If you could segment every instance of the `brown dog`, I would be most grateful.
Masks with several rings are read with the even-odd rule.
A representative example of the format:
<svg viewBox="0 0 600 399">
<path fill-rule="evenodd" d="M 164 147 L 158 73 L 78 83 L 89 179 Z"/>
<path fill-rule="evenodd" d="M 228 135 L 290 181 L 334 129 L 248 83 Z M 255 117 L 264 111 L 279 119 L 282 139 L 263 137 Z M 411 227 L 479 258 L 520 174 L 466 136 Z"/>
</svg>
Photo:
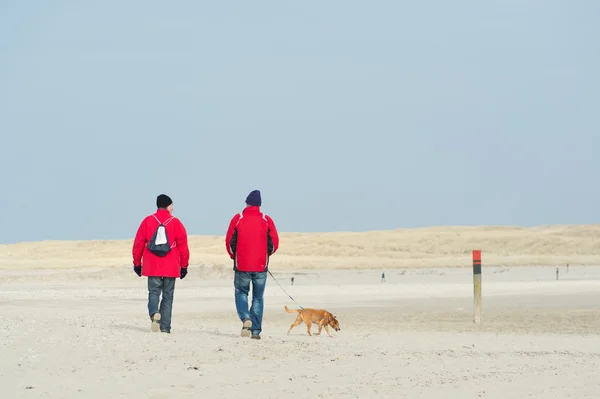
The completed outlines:
<svg viewBox="0 0 600 399">
<path fill-rule="evenodd" d="M 330 334 L 329 325 L 336 331 L 340 331 L 339 322 L 333 314 L 325 310 L 308 308 L 291 310 L 286 306 L 284 307 L 287 313 L 299 313 L 296 319 L 288 331 L 288 335 L 292 329 L 303 322 L 306 323 L 308 334 L 312 337 L 311 328 L 313 323 L 318 324 L 318 332 L 315 334 L 319 335 L 324 327 L 327 333 L 330 337 L 334 337 Z"/>
</svg>

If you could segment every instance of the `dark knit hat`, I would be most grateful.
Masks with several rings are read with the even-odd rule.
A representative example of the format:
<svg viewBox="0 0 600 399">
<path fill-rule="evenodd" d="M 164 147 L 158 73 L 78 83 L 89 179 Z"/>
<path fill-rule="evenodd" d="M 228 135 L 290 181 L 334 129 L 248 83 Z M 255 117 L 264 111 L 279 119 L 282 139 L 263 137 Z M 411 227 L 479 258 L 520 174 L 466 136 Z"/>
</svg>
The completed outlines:
<svg viewBox="0 0 600 399">
<path fill-rule="evenodd" d="M 261 197 L 260 191 L 259 190 L 255 190 L 251 192 L 250 192 L 245 201 L 247 205 L 260 207 L 262 202 Z"/>
<path fill-rule="evenodd" d="M 170 197 L 165 194 L 161 194 L 157 197 L 156 202 L 157 208 L 166 208 L 173 203 L 173 202 Z"/>
</svg>

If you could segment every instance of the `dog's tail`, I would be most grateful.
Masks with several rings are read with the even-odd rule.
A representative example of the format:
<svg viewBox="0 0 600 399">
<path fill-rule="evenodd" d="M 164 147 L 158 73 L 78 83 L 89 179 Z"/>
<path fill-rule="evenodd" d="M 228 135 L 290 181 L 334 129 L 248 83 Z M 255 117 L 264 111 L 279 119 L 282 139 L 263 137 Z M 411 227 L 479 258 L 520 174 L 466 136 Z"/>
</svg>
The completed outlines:
<svg viewBox="0 0 600 399">
<path fill-rule="evenodd" d="M 286 311 L 286 312 L 291 313 L 300 313 L 300 310 L 299 309 L 295 309 L 293 310 L 289 309 L 285 304 L 284 307 Z"/>
</svg>

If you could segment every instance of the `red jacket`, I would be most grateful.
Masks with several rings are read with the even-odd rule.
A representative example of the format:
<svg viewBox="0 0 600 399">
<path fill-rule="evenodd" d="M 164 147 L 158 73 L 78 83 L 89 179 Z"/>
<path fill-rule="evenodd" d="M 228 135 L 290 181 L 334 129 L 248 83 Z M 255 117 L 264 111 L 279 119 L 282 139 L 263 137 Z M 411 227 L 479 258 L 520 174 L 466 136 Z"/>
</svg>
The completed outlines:
<svg viewBox="0 0 600 399">
<path fill-rule="evenodd" d="M 241 213 L 234 216 L 231 221 L 228 228 L 225 239 L 226 248 L 230 256 L 234 261 L 234 270 L 246 272 L 263 272 L 268 270 L 269 256 L 273 254 L 277 251 L 279 244 L 279 239 L 277 230 L 273 221 L 268 215 L 262 213 L 259 207 L 253 206 L 248 206 Z"/>
<path fill-rule="evenodd" d="M 142 276 L 169 277 L 180 277 L 180 271 L 181 267 L 186 268 L 189 262 L 189 250 L 186 230 L 180 220 L 174 217 L 166 210 L 159 209 L 155 214 L 147 216 L 141 223 L 137 231 L 133 244 L 132 253 L 134 266 L 142 265 Z M 166 256 L 160 257 L 149 251 L 147 243 L 151 240 L 156 229 L 160 225 L 156 218 L 165 225 L 167 236 L 171 245 L 171 249 Z"/>
</svg>

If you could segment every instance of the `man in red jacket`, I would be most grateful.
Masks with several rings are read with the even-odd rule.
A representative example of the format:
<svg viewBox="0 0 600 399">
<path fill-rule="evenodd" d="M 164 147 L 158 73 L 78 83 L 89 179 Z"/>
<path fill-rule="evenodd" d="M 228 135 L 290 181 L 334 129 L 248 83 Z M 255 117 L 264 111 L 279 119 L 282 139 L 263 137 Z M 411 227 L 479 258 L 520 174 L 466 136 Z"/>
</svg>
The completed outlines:
<svg viewBox="0 0 600 399">
<path fill-rule="evenodd" d="M 137 231 L 133 244 L 132 250 L 134 270 L 138 276 L 148 276 L 148 309 L 151 322 L 151 330 L 156 333 L 160 327 L 161 332 L 170 333 L 173 297 L 176 277 L 183 279 L 186 275 L 190 256 L 186 229 L 180 220 L 172 215 L 173 206 L 172 201 L 167 195 L 161 194 L 156 199 L 157 212 L 144 218 Z M 162 300 L 159 307 L 159 299 L 162 292 Z"/>
<path fill-rule="evenodd" d="M 234 263 L 234 273 L 235 303 L 238 316 L 243 324 L 241 335 L 245 337 L 250 336 L 254 339 L 260 339 L 260 334 L 262 330 L 262 325 L 264 302 L 264 293 L 267 277 L 269 257 L 277 251 L 279 244 L 278 232 L 272 219 L 267 215 L 262 213 L 260 209 L 261 203 L 261 195 L 259 190 L 254 190 L 247 196 L 246 201 L 247 206 L 243 211 L 232 218 L 227 231 L 225 241 L 227 251 Z M 248 310 L 248 296 L 251 282 L 252 284 L 252 305 Z"/>
</svg>

